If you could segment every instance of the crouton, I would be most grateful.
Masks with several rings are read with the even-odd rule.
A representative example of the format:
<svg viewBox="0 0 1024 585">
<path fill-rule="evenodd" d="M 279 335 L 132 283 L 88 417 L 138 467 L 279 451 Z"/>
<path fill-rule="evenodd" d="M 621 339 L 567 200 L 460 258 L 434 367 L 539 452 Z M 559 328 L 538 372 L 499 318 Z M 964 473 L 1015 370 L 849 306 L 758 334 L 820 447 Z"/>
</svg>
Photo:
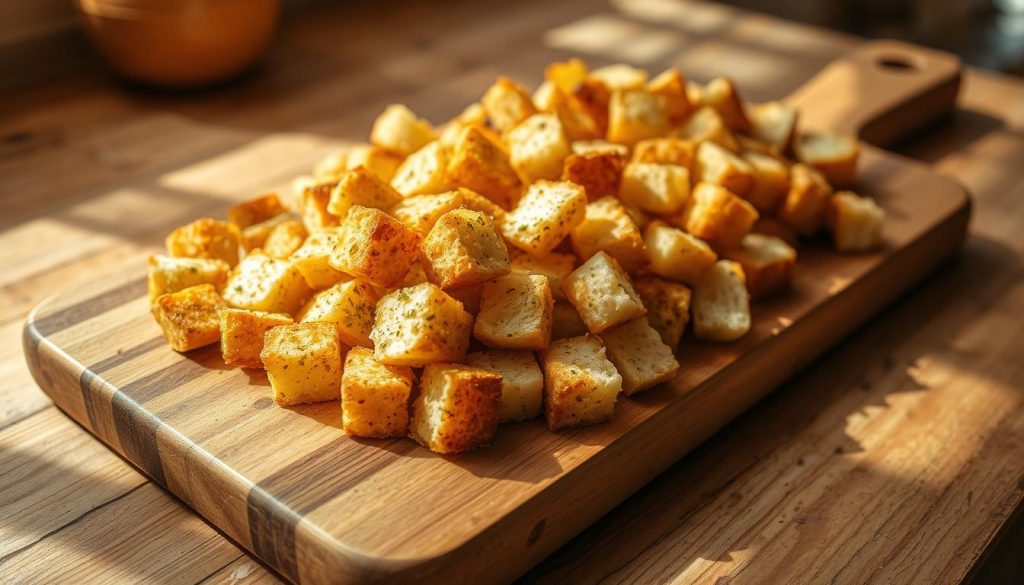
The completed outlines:
<svg viewBox="0 0 1024 585">
<path fill-rule="evenodd" d="M 541 355 L 545 381 L 544 408 L 547 425 L 553 431 L 608 421 L 612 419 L 616 400 L 622 387 L 622 378 L 606 355 L 605 347 L 598 338 L 588 335 L 553 342 L 550 348 Z"/>
<path fill-rule="evenodd" d="M 385 365 L 373 358 L 373 351 L 364 347 L 354 347 L 347 353 L 341 378 L 341 404 L 343 429 L 350 436 L 369 438 L 394 438 L 406 436 L 409 426 L 408 405 L 414 382 L 414 373 L 409 367 Z"/>
<path fill-rule="evenodd" d="M 622 389 L 626 396 L 642 391 L 673 378 L 679 369 L 679 364 L 673 354 L 673 350 L 663 342 L 658 332 L 648 323 L 647 319 L 640 317 L 605 331 L 600 337 L 605 346 L 607 357 L 614 365 L 622 380 Z"/>
<path fill-rule="evenodd" d="M 413 407 L 413 414 L 409 436 L 435 453 L 454 453 L 466 451 L 489 443 L 496 432 L 501 410 L 501 375 L 492 371 L 449 363 L 429 364 L 422 373 L 420 382 L 421 392 Z"/>
<path fill-rule="evenodd" d="M 422 236 L 426 235 L 436 223 L 438 219 L 447 213 L 463 205 L 463 196 L 460 190 L 456 190 L 433 195 L 418 195 L 405 198 L 398 202 L 388 210 L 389 214 Z"/>
<path fill-rule="evenodd" d="M 546 348 L 550 341 L 552 322 L 553 300 L 548 280 L 544 276 L 513 273 L 492 280 L 484 284 L 482 288 L 480 307 L 473 329 L 474 337 L 490 348 L 537 350 Z"/>
<path fill-rule="evenodd" d="M 161 329 L 168 344 L 176 351 L 185 352 L 217 342 L 220 338 L 219 319 L 219 310 L 226 305 L 212 284 L 201 284 L 175 292 L 159 296 L 151 306 L 152 313 Z"/>
<path fill-rule="evenodd" d="M 677 131 L 677 137 L 696 143 L 708 141 L 716 143 L 730 150 L 736 151 L 740 148 L 736 139 L 717 110 L 709 107 L 699 107 Z"/>
<path fill-rule="evenodd" d="M 242 260 L 233 272 L 224 290 L 224 298 L 231 307 L 275 313 L 294 314 L 311 295 L 311 291 L 302 275 L 291 261 L 273 258 L 260 250 L 254 250 Z"/>
<path fill-rule="evenodd" d="M 496 144 L 501 142 L 500 136 L 487 126 L 487 115 L 481 103 L 473 103 L 462 112 L 444 125 L 441 130 L 438 140 L 449 150 L 454 148 L 464 129 L 471 126 L 477 128 Z"/>
<path fill-rule="evenodd" d="M 748 233 L 759 216 L 755 208 L 748 202 L 721 186 L 703 182 L 696 185 L 685 218 L 685 227 L 689 233 L 713 245 L 725 249 L 738 247 L 744 235 Z"/>
<path fill-rule="evenodd" d="M 687 118 L 694 110 L 694 106 L 689 100 L 686 89 L 686 80 L 678 69 L 674 67 L 664 71 L 649 82 L 647 88 L 652 94 L 663 96 L 665 103 L 665 112 L 671 125 L 679 124 Z"/>
<path fill-rule="evenodd" d="M 157 255 L 149 257 L 148 264 L 147 289 L 150 303 L 154 302 L 161 295 L 173 293 L 202 284 L 212 284 L 218 292 L 223 290 L 227 282 L 230 266 L 222 260 L 214 259 L 190 258 L 177 258 Z"/>
<path fill-rule="evenodd" d="M 447 172 L 448 157 L 442 142 L 434 141 L 408 156 L 397 168 L 390 184 L 394 188 L 405 197 L 421 194 L 428 194 L 444 192 L 448 189 Z"/>
<path fill-rule="evenodd" d="M 590 77 L 598 80 L 612 90 L 636 90 L 644 88 L 648 78 L 648 74 L 645 70 L 624 64 L 614 64 L 595 69 L 590 72 Z"/>
<path fill-rule="evenodd" d="M 748 112 L 748 116 L 751 123 L 751 134 L 757 139 L 769 145 L 776 154 L 784 154 L 790 149 L 796 132 L 798 113 L 796 108 L 776 101 L 755 105 Z"/>
<path fill-rule="evenodd" d="M 301 193 L 299 204 L 301 219 L 310 233 L 327 228 L 336 227 L 339 223 L 338 218 L 329 212 L 327 208 L 329 203 L 331 194 L 336 185 L 335 181 L 306 186 Z"/>
<path fill-rule="evenodd" d="M 327 207 L 327 211 L 344 221 L 349 208 L 354 205 L 385 210 L 390 208 L 402 199 L 402 195 L 376 174 L 360 166 L 341 175 L 336 186 L 332 190 Z"/>
<path fill-rule="evenodd" d="M 376 359 L 390 365 L 422 366 L 430 363 L 462 360 L 465 356 L 471 332 L 473 317 L 463 309 L 462 304 L 431 283 L 423 283 L 409 287 L 398 289 L 384 296 L 377 304 L 374 325 L 369 336 L 374 344 Z"/>
<path fill-rule="evenodd" d="M 377 286 L 392 287 L 400 283 L 419 254 L 420 236 L 397 220 L 378 209 L 353 206 L 349 210 L 344 224 L 341 228 L 342 236 L 329 261 L 331 266 L 338 270 L 367 281 Z"/>
<path fill-rule="evenodd" d="M 491 122 L 499 132 L 503 132 L 511 128 L 537 112 L 537 109 L 528 90 L 519 84 L 505 77 L 499 77 L 495 83 L 489 87 L 481 100 L 483 108 Z"/>
<path fill-rule="evenodd" d="M 746 334 L 751 326 L 749 299 L 743 269 L 739 263 L 727 260 L 719 260 L 707 273 L 693 291 L 692 308 L 694 332 L 697 338 L 712 341 L 732 341 Z"/>
<path fill-rule="evenodd" d="M 240 230 L 252 225 L 264 222 L 287 211 L 282 204 L 276 193 L 268 193 L 235 205 L 228 210 L 228 222 L 235 225 Z"/>
<path fill-rule="evenodd" d="M 447 294 L 456 300 L 462 303 L 464 310 L 470 314 L 475 318 L 480 311 L 483 285 L 477 285 L 466 287 L 446 290 Z"/>
<path fill-rule="evenodd" d="M 311 233 L 300 247 L 288 258 L 301 274 L 310 288 L 316 290 L 321 290 L 351 277 L 332 267 L 329 261 L 335 247 L 341 240 L 342 234 L 339 228 L 334 228 Z"/>
<path fill-rule="evenodd" d="M 501 228 L 502 233 L 508 242 L 523 250 L 535 255 L 541 255 L 551 251 L 584 219 L 587 199 L 582 187 L 567 181 L 554 182 L 543 180 L 531 184 L 526 193 L 513 210 L 504 216 Z"/>
<path fill-rule="evenodd" d="M 631 146 L 642 140 L 664 135 L 669 130 L 669 121 L 666 111 L 666 97 L 641 90 L 613 91 L 609 107 L 609 119 L 607 137 L 610 141 Z"/>
<path fill-rule="evenodd" d="M 301 323 L 274 327 L 266 332 L 261 359 L 273 392 L 273 399 L 277 404 L 286 406 L 335 400 L 339 400 L 341 395 L 340 380 L 342 374 L 343 354 L 348 350 L 339 342 L 337 330 L 331 323 Z"/>
<path fill-rule="evenodd" d="M 447 180 L 451 185 L 469 188 L 485 196 L 504 208 L 509 208 L 518 200 L 521 188 L 521 182 L 510 162 L 508 154 L 476 127 L 468 127 L 463 130 L 451 152 L 447 165 Z"/>
<path fill-rule="evenodd" d="M 428 282 L 422 259 L 417 259 L 412 265 L 398 288 L 403 288 L 417 284 Z"/>
<path fill-rule="evenodd" d="M 629 148 L 623 145 L 614 143 L 601 139 L 595 139 L 591 140 L 576 140 L 571 143 L 571 149 L 574 154 L 589 154 L 596 153 L 600 154 L 607 153 L 616 154 L 623 157 L 629 157 Z"/>
<path fill-rule="evenodd" d="M 678 165 L 692 171 L 696 157 L 697 145 L 693 142 L 679 138 L 665 137 L 667 138 L 654 138 L 641 141 L 634 146 L 631 162 L 636 163 L 650 163 Z"/>
<path fill-rule="evenodd" d="M 629 163 L 624 169 L 620 189 L 620 196 L 624 202 L 646 212 L 662 215 L 677 214 L 686 204 L 690 195 L 690 174 L 687 168 L 673 164 Z"/>
<path fill-rule="evenodd" d="M 548 113 L 538 113 L 527 118 L 509 130 L 506 137 L 511 165 L 526 181 L 531 182 L 539 179 L 556 180 L 561 176 L 564 159 L 571 154 L 571 148 L 560 120 L 556 115 Z"/>
<path fill-rule="evenodd" d="M 243 249 L 247 252 L 257 248 L 265 248 L 265 244 L 267 239 L 276 227 L 294 220 L 294 216 L 286 212 L 261 222 L 247 226 L 241 229 L 240 236 L 240 241 Z"/>
<path fill-rule="evenodd" d="M 753 186 L 745 193 L 741 195 L 757 209 L 760 214 L 771 214 L 778 208 L 789 189 L 789 167 L 781 160 L 773 156 L 750 150 L 743 151 L 743 157 L 750 166 L 754 176 Z"/>
<path fill-rule="evenodd" d="M 544 78 L 560 89 L 566 92 L 570 92 L 580 83 L 585 79 L 588 74 L 588 69 L 585 63 L 581 60 L 577 58 L 572 58 L 565 62 L 553 62 L 547 65 L 544 70 Z"/>
<path fill-rule="evenodd" d="M 587 197 L 592 201 L 608 196 L 617 196 L 619 192 L 622 174 L 625 166 L 625 157 L 617 152 L 596 152 L 581 154 L 571 154 L 564 160 L 561 178 L 575 183 L 583 187 Z"/>
<path fill-rule="evenodd" d="M 778 212 L 778 217 L 787 225 L 801 235 L 808 236 L 814 235 L 822 228 L 826 210 L 832 189 L 821 173 L 806 165 L 798 163 L 792 166 L 790 170 L 790 187 L 784 200 Z"/>
<path fill-rule="evenodd" d="M 599 251 L 604 251 L 616 260 L 623 269 L 630 273 L 636 272 L 647 264 L 647 255 L 642 234 L 624 206 L 615 197 L 605 197 L 586 205 L 585 220 L 575 227 L 571 233 L 571 243 L 576 254 L 580 259 L 585 261 Z"/>
<path fill-rule="evenodd" d="M 731 79 L 723 76 L 712 80 L 703 86 L 700 96 L 700 105 L 713 107 L 721 116 L 728 128 L 735 131 L 747 131 L 750 127 L 750 123 L 746 115 L 744 105 L 737 89 Z"/>
<path fill-rule="evenodd" d="M 248 368 L 262 368 L 261 353 L 263 349 L 266 332 L 273 327 L 292 324 L 293 320 L 289 315 L 224 307 L 220 311 L 221 352 L 225 364 L 242 366 Z"/>
<path fill-rule="evenodd" d="M 364 281 L 356 279 L 338 284 L 313 296 L 295 317 L 298 322 L 321 322 L 332 323 L 337 327 L 340 341 L 350 346 L 373 347 L 369 336 L 373 326 L 376 305 L 380 295 L 376 288 Z"/>
<path fill-rule="evenodd" d="M 870 198 L 858 196 L 850 191 L 839 191 L 831 198 L 827 214 L 828 225 L 831 232 L 836 249 L 843 252 L 855 252 L 871 250 L 881 245 L 881 231 L 886 212 Z"/>
<path fill-rule="evenodd" d="M 444 214 L 429 232 L 421 247 L 423 257 L 426 261 L 424 268 L 428 279 L 443 288 L 450 289 L 469 287 L 509 273 L 510 263 L 507 249 L 490 218 L 482 213 L 465 209 L 457 209 Z"/>
<path fill-rule="evenodd" d="M 651 223 L 645 230 L 644 239 L 650 265 L 650 271 L 663 277 L 692 285 L 698 282 L 717 259 L 717 255 L 707 243 L 696 237 L 659 221 Z"/>
<path fill-rule="evenodd" d="M 645 314 L 646 310 L 632 286 L 628 277 L 615 260 L 604 252 L 598 252 L 566 278 L 563 284 L 564 294 L 576 309 L 591 333 L 597 334 L 614 326 Z"/>
<path fill-rule="evenodd" d="M 582 83 L 572 92 L 564 91 L 546 80 L 538 88 L 533 97 L 535 103 L 541 111 L 556 115 L 560 121 L 565 135 L 569 141 L 595 139 L 604 136 L 604 132 L 607 127 L 607 100 L 610 99 L 606 88 L 598 82 L 594 83 Z"/>
<path fill-rule="evenodd" d="M 506 210 L 482 195 L 470 189 L 461 187 L 456 189 L 462 197 L 462 206 L 467 209 L 483 213 L 489 216 L 494 220 L 499 222 L 504 217 Z"/>
<path fill-rule="evenodd" d="M 263 245 L 263 251 L 272 257 L 281 258 L 287 258 L 301 247 L 308 235 L 306 228 L 300 220 L 290 219 L 276 225 L 269 233 Z"/>
<path fill-rule="evenodd" d="M 436 140 L 437 136 L 433 128 L 427 121 L 420 119 L 406 106 L 399 104 L 393 104 L 386 107 L 374 122 L 370 136 L 370 142 L 379 147 L 400 155 L 407 156 Z"/>
<path fill-rule="evenodd" d="M 648 312 L 646 316 L 648 322 L 658 333 L 665 344 L 674 351 L 678 348 L 681 339 L 689 320 L 689 312 L 692 294 L 691 289 L 681 284 L 652 277 L 645 277 L 634 281 L 634 287 Z"/>
<path fill-rule="evenodd" d="M 717 144 L 713 142 L 704 142 L 698 146 L 696 164 L 698 180 L 722 186 L 741 197 L 747 194 L 754 185 L 755 177 L 753 168 L 746 160 Z"/>
<path fill-rule="evenodd" d="M 563 339 L 582 336 L 588 333 L 588 329 L 576 310 L 571 304 L 565 301 L 556 301 L 553 306 L 552 317 L 552 340 Z"/>
<path fill-rule="evenodd" d="M 304 175 L 294 178 L 291 182 L 288 189 L 280 196 L 281 203 L 288 212 L 301 215 L 303 211 L 302 206 L 303 195 L 305 190 L 325 181 L 320 180 L 311 176 Z"/>
<path fill-rule="evenodd" d="M 565 299 L 562 290 L 562 282 L 576 267 L 576 258 L 570 254 L 562 254 L 554 252 L 536 256 L 515 248 L 509 251 L 511 272 L 544 275 L 548 280 L 554 299 Z"/>
<path fill-rule="evenodd" d="M 797 257 L 796 250 L 779 238 L 755 233 L 745 235 L 739 248 L 726 252 L 725 256 L 729 259 L 737 262 L 742 266 L 748 291 L 752 299 L 763 298 L 789 289 Z"/>
<path fill-rule="evenodd" d="M 168 255 L 172 257 L 180 257 L 210 259 L 218 259 L 228 263 L 232 267 L 238 264 L 239 258 L 240 234 L 237 227 L 224 221 L 208 218 L 202 218 L 184 226 L 177 228 L 168 235 L 165 242 Z"/>
<path fill-rule="evenodd" d="M 357 145 L 347 151 L 344 170 L 352 170 L 362 167 L 379 177 L 382 181 L 390 183 L 400 165 L 404 159 L 404 155 L 397 154 L 377 146 L 365 145 Z M 337 176 L 331 177 L 326 180 L 339 180 L 341 172 Z"/>
<path fill-rule="evenodd" d="M 467 354 L 466 362 L 468 366 L 495 372 L 501 375 L 501 408 L 499 416 L 499 424 L 537 418 L 540 414 L 542 406 L 544 379 L 533 352 L 528 351 L 495 349 Z"/>
<path fill-rule="evenodd" d="M 831 133 L 802 134 L 794 143 L 794 150 L 798 160 L 820 172 L 833 187 L 851 187 L 856 181 L 856 171 L 859 154 L 859 143 L 856 137 L 850 135 Z"/>
</svg>

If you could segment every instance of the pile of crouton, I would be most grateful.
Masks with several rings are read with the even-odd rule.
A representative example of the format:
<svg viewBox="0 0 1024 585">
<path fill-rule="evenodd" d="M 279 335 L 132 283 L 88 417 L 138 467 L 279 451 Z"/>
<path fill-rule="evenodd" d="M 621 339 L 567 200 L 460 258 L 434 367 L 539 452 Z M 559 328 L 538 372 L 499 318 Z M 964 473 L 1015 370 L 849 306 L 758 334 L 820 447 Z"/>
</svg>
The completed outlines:
<svg viewBox="0 0 1024 585">
<path fill-rule="evenodd" d="M 873 200 L 850 192 L 856 173 L 858 142 L 849 136 L 798 133 L 798 112 L 784 103 L 745 104 L 730 79 L 718 78 L 705 85 L 688 82 L 676 68 L 649 79 L 647 72 L 624 64 L 590 70 L 579 60 L 551 64 L 535 93 L 504 77 L 497 80 L 474 105 L 437 127 L 400 105 L 387 106 L 374 123 L 369 144 L 353 146 L 322 161 L 289 192 L 266 194 L 232 207 L 226 221 L 204 218 L 179 228 L 166 238 L 167 255 L 150 258 L 148 286 L 153 315 L 171 346 L 180 353 L 219 342 L 225 364 L 265 369 L 277 404 L 288 405 L 340 400 L 345 433 L 368 438 L 410 437 L 437 453 L 462 452 L 491 442 L 500 423 L 543 417 L 551 431 L 609 421 L 620 394 L 632 395 L 674 378 L 680 366 L 674 355 L 689 323 L 695 339 L 724 343 L 744 336 L 751 327 L 750 300 L 784 292 L 790 287 L 800 239 L 828 233 L 839 252 L 864 252 L 880 245 L 884 212 Z"/>
</svg>

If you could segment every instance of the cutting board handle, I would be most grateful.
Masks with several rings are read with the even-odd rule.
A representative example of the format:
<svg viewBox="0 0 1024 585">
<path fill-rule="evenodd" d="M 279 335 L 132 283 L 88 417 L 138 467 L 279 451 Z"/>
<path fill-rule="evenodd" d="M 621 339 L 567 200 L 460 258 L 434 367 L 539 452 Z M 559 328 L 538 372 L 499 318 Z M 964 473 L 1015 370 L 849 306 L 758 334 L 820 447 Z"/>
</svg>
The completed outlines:
<svg viewBox="0 0 1024 585">
<path fill-rule="evenodd" d="M 884 40 L 865 43 L 831 64 L 787 98 L 787 102 L 799 108 L 801 130 L 829 130 L 855 134 L 868 143 L 886 146 L 914 133 L 953 110 L 961 78 L 961 62 L 954 55 L 901 42 Z"/>
</svg>

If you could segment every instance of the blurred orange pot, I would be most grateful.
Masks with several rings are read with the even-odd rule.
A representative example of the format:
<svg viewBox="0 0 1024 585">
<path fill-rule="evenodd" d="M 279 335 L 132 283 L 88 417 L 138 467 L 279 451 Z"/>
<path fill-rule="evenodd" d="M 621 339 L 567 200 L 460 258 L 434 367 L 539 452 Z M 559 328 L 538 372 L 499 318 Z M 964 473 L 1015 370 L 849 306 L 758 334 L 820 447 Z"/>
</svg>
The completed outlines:
<svg viewBox="0 0 1024 585">
<path fill-rule="evenodd" d="M 222 80 L 247 68 L 264 53 L 275 29 L 279 11 L 279 0 L 74 0 L 88 35 L 97 49 L 115 69 L 127 78 L 148 84 L 175 87 L 199 86 Z"/>
</svg>

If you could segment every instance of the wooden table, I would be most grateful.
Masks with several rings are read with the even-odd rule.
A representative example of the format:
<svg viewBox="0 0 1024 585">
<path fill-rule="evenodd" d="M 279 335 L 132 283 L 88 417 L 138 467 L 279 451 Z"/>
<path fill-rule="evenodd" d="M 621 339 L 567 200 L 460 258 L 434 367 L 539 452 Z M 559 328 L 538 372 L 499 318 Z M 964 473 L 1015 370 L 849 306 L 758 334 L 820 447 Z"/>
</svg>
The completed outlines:
<svg viewBox="0 0 1024 585">
<path fill-rule="evenodd" d="M 527 1 L 486 8 L 469 1 L 438 8 L 426 2 L 382 9 L 357 1 L 304 14 L 288 22 L 266 68 L 235 85 L 203 94 L 169 95 L 126 89 L 95 73 L 0 97 L 0 467 L 0 581 L 276 582 L 273 574 L 57 411 L 32 382 L 21 357 L 21 324 L 30 308 L 49 295 L 144 261 L 170 228 L 202 213 L 221 213 L 231 199 L 250 194 L 252 186 L 228 183 L 216 192 L 189 190 L 189 176 L 203 171 L 203 161 L 261 151 L 284 157 L 294 132 L 349 139 L 365 135 L 374 114 L 389 101 L 451 103 L 449 110 L 421 112 L 440 121 L 480 94 L 499 72 L 490 64 L 497 54 L 513 66 L 500 72 L 535 84 L 545 62 L 575 54 L 597 63 L 626 60 L 656 69 L 673 61 L 697 80 L 728 72 L 755 100 L 782 96 L 857 41 L 712 5 L 623 0 L 608 4 Z M 1019 507 L 1024 493 L 1024 238 L 1024 83 L 972 71 L 965 78 L 960 109 L 951 120 L 899 149 L 961 179 L 976 197 L 972 236 L 957 260 L 531 572 L 526 579 L 541 582 L 846 582 L 955 582 L 973 574 Z"/>
</svg>

